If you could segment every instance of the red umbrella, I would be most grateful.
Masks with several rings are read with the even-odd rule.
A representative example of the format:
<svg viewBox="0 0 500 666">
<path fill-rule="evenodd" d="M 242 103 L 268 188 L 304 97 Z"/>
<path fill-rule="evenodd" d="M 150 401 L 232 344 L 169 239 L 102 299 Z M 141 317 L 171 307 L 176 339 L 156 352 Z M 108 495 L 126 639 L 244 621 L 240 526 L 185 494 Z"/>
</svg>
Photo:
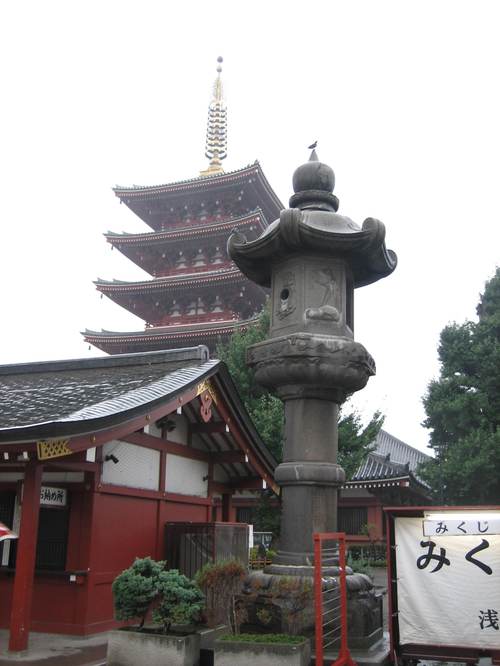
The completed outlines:
<svg viewBox="0 0 500 666">
<path fill-rule="evenodd" d="M 6 525 L 0 522 L 0 542 L 7 539 L 14 539 L 18 538 L 18 535 L 17 535 L 10 530 Z"/>
</svg>

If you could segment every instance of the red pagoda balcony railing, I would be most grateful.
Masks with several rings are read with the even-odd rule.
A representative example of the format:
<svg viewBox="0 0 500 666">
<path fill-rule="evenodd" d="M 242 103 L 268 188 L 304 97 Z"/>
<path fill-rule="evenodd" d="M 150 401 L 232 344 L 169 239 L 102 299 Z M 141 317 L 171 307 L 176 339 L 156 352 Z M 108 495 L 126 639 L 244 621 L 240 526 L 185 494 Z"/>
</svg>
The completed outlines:
<svg viewBox="0 0 500 666">
<path fill-rule="evenodd" d="M 174 219 L 170 218 L 161 223 L 155 220 L 155 227 L 159 231 L 165 231 L 186 229 L 187 230 L 197 226 L 202 226 L 206 225 L 223 223 L 250 213 L 252 211 L 247 211 L 243 206 L 237 211 L 225 211 L 218 215 L 192 216 L 194 217 L 178 218 Z M 163 213 L 159 213 L 155 215 L 158 217 Z"/>
<path fill-rule="evenodd" d="M 189 325 L 197 323 L 204 323 L 228 321 L 234 321 L 240 319 L 233 311 L 225 311 L 214 313 L 212 312 L 189 315 L 173 316 L 166 316 L 157 321 L 150 324 L 150 327 Z"/>
<path fill-rule="evenodd" d="M 229 269 L 235 266 L 232 261 L 228 261 L 220 263 L 214 263 L 208 262 L 204 265 L 195 267 L 191 265 L 181 268 L 173 268 L 155 272 L 155 277 L 162 277 L 182 275 L 186 274 L 187 275 L 194 274 L 223 269 Z"/>
</svg>

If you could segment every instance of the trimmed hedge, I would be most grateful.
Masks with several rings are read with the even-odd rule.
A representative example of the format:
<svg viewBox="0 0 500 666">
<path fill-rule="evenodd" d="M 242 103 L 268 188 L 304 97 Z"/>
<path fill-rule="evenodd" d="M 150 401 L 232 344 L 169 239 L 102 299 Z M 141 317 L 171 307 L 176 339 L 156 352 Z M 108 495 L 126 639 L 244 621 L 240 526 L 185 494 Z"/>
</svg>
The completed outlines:
<svg viewBox="0 0 500 666">
<path fill-rule="evenodd" d="M 221 636 L 218 640 L 236 642 L 261 643 L 284 644 L 293 644 L 293 645 L 302 643 L 306 640 L 306 636 L 294 636 L 286 634 L 243 634 L 232 635 L 232 634 Z"/>
</svg>

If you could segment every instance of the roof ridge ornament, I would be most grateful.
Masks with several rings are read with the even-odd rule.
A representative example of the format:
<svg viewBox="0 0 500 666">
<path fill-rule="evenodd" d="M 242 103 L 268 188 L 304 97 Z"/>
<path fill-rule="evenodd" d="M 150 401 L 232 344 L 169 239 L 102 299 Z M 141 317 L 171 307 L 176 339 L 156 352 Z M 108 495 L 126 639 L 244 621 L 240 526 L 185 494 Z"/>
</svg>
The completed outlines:
<svg viewBox="0 0 500 666">
<path fill-rule="evenodd" d="M 217 75 L 213 87 L 213 98 L 209 105 L 206 139 L 205 155 L 210 161 L 207 169 L 201 171 L 199 175 L 206 176 L 216 175 L 224 172 L 221 161 L 227 157 L 227 111 L 223 96 L 223 89 L 221 77 L 223 59 L 220 55 L 217 59 Z"/>
</svg>

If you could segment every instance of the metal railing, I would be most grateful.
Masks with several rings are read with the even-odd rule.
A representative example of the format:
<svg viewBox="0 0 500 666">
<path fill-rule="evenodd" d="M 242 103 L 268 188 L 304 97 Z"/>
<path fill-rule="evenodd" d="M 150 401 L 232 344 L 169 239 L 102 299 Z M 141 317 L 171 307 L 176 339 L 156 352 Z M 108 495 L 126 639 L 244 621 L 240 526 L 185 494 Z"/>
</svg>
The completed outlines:
<svg viewBox="0 0 500 666">
<path fill-rule="evenodd" d="M 334 666 L 356 666 L 349 652 L 347 636 L 347 607 L 345 533 L 317 533 L 313 535 L 314 545 L 314 575 L 315 619 L 315 660 L 316 666 L 324 666 L 324 653 L 337 651 L 337 658 L 331 662 Z M 325 568 L 338 566 L 338 576 L 334 577 L 325 572 Z"/>
</svg>

